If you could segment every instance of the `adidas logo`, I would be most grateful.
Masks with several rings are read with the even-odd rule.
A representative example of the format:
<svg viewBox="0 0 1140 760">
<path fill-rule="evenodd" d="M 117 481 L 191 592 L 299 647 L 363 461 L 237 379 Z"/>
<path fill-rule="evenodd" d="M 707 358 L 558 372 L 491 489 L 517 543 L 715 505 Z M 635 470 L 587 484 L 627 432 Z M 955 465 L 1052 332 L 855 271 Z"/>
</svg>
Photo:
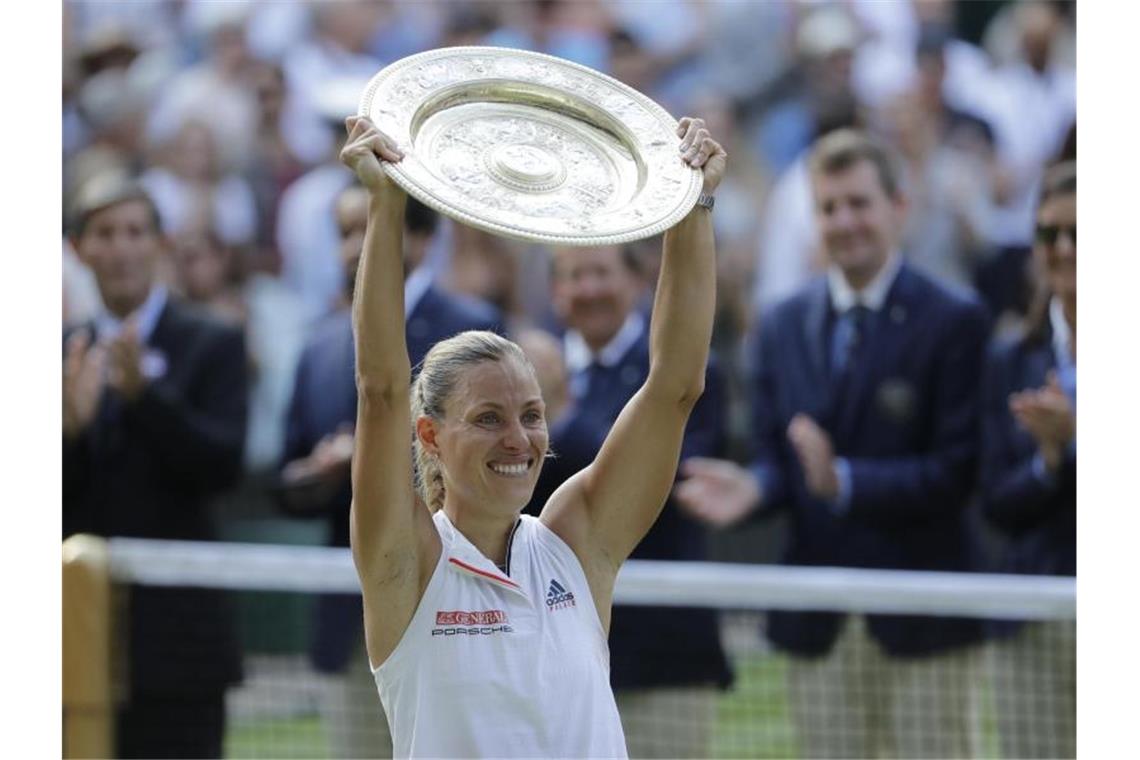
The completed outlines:
<svg viewBox="0 0 1140 760">
<path fill-rule="evenodd" d="M 568 607 L 576 606 L 576 604 L 573 593 L 569 591 L 556 580 L 551 579 L 546 599 L 546 604 L 551 611 Z"/>
</svg>

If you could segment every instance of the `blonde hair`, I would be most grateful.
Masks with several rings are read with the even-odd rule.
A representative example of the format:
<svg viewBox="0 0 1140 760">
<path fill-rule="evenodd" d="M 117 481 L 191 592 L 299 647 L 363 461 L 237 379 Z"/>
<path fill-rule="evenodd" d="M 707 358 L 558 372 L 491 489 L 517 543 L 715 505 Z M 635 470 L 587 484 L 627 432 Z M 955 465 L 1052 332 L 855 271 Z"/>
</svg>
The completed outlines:
<svg viewBox="0 0 1140 760">
<path fill-rule="evenodd" d="M 498 362 L 509 358 L 517 361 L 534 373 L 533 367 L 520 347 L 513 342 L 493 332 L 472 330 L 460 333 L 433 346 L 423 360 L 411 389 L 411 412 L 413 423 L 423 415 L 439 421 L 444 418 L 444 408 L 465 370 L 481 362 Z M 432 513 L 442 508 L 445 494 L 441 467 L 437 458 L 425 450 L 417 434 L 413 441 L 416 489 Z"/>
</svg>

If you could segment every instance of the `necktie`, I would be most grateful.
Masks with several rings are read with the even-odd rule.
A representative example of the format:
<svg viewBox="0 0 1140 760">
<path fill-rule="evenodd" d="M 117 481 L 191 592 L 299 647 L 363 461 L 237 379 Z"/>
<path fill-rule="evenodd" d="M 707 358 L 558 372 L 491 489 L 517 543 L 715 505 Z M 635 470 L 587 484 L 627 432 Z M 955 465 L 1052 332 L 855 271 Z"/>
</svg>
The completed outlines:
<svg viewBox="0 0 1140 760">
<path fill-rule="evenodd" d="M 574 376 L 571 382 L 571 393 L 574 398 L 579 399 L 596 394 L 600 391 L 605 382 L 605 368 L 596 361 L 592 361 L 589 365 Z"/>
<path fill-rule="evenodd" d="M 866 343 L 868 323 L 871 315 L 870 308 L 860 304 L 848 309 L 837 319 L 832 342 L 832 375 L 835 380 L 850 374 L 859 361 Z"/>
</svg>

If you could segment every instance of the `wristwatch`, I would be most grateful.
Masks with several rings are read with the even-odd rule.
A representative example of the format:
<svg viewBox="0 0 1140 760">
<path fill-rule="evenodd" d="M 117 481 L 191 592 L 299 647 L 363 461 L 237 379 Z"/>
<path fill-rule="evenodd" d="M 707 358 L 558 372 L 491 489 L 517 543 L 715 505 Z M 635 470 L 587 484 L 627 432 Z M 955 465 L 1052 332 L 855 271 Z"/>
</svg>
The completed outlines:
<svg viewBox="0 0 1140 760">
<path fill-rule="evenodd" d="M 715 197 L 710 194 L 701 193 L 696 200 L 696 205 L 707 209 L 711 211 L 713 209 L 715 202 Z"/>
</svg>

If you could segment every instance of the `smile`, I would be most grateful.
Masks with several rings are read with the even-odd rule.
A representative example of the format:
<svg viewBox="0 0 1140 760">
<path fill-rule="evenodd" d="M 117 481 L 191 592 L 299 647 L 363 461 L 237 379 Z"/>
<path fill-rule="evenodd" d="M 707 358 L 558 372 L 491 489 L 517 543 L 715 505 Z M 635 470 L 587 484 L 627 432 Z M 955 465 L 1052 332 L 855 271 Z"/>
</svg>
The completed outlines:
<svg viewBox="0 0 1140 760">
<path fill-rule="evenodd" d="M 498 474 L 509 477 L 517 477 L 524 476 L 530 468 L 533 460 L 529 460 L 525 463 L 507 464 L 488 463 L 488 468 Z"/>
</svg>

